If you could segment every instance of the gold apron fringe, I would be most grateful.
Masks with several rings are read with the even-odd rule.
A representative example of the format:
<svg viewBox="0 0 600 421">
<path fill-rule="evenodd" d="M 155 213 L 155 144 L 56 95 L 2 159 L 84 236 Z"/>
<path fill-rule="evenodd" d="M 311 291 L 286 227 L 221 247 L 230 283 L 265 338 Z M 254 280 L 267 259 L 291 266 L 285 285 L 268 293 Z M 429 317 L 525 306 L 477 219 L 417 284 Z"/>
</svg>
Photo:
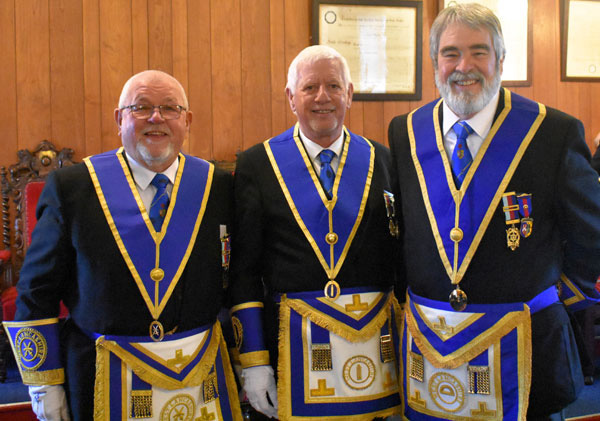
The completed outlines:
<svg viewBox="0 0 600 421">
<path fill-rule="evenodd" d="M 221 325 L 217 321 L 213 326 L 214 330 L 212 337 L 206 351 L 197 365 L 188 375 L 185 379 L 181 381 L 175 380 L 156 370 L 151 368 L 111 341 L 108 341 L 101 337 L 95 342 L 98 356 L 103 349 L 112 352 L 120 358 L 123 362 L 129 366 L 136 375 L 146 382 L 160 388 L 172 390 L 201 385 L 204 380 L 207 376 L 214 362 L 222 336 Z"/>
<path fill-rule="evenodd" d="M 290 308 L 288 305 L 284 305 L 284 301 L 282 300 L 279 311 L 278 353 L 279 356 L 277 366 L 278 381 L 277 382 L 278 410 L 278 418 L 282 420 L 286 419 L 284 414 L 291 414 L 291 402 L 288 401 L 286 393 L 290 393 L 291 384 L 288 382 L 291 377 L 291 373 L 284 373 L 285 368 L 283 362 L 283 355 L 290 355 L 289 336 L 289 331 Z M 290 370 L 289 365 L 286 369 Z M 287 383 L 283 384 L 285 380 Z"/>
<path fill-rule="evenodd" d="M 529 307 L 525 305 L 523 311 L 517 311 L 508 313 L 491 328 L 487 330 L 472 340 L 467 344 L 447 356 L 443 356 L 430 344 L 419 330 L 409 305 L 407 302 L 406 311 L 406 322 L 408 329 L 419 349 L 422 353 L 433 366 L 437 368 L 454 369 L 468 362 L 490 347 L 494 343 L 514 329 L 521 325 L 526 330 L 531 342 L 531 331 Z"/>
<path fill-rule="evenodd" d="M 311 322 L 316 324 L 351 342 L 364 342 L 380 331 L 381 328 L 389 318 L 391 313 L 391 306 L 395 298 L 392 293 L 388 293 L 385 304 L 379 311 L 377 315 L 364 327 L 360 330 L 353 329 L 331 317 L 320 312 L 316 312 L 314 308 L 301 300 L 287 298 L 283 294 L 280 307 L 289 306 L 302 316 L 308 318 Z"/>
</svg>

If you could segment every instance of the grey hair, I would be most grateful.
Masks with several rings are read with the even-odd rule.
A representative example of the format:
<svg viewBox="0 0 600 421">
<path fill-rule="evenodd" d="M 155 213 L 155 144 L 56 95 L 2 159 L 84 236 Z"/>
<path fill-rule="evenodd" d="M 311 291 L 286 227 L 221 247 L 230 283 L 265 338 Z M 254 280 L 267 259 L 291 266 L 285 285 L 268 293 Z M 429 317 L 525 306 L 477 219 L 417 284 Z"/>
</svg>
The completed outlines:
<svg viewBox="0 0 600 421">
<path fill-rule="evenodd" d="M 165 78 L 172 80 L 181 92 L 184 104 L 182 104 L 184 108 L 189 109 L 189 105 L 187 97 L 184 89 L 180 82 L 175 78 L 171 75 L 165 72 L 158 70 L 145 70 L 130 77 L 124 85 L 122 89 L 121 94 L 119 100 L 118 107 L 121 108 L 125 106 L 130 105 L 125 103 L 130 90 L 132 84 L 139 79 Z"/>
<path fill-rule="evenodd" d="M 474 29 L 483 28 L 487 29 L 492 37 L 496 58 L 496 66 L 499 66 L 500 61 L 504 59 L 506 52 L 500 21 L 490 9 L 482 5 L 476 3 L 460 4 L 455 3 L 441 11 L 436 18 L 431 28 L 430 35 L 430 55 L 436 70 L 438 63 L 439 42 L 442 34 L 449 25 L 456 23 L 466 25 Z"/>
<path fill-rule="evenodd" d="M 351 79 L 349 67 L 345 58 L 336 50 L 331 47 L 324 45 L 314 45 L 305 48 L 295 57 L 289 67 L 287 81 L 286 89 L 289 89 L 292 94 L 294 95 L 298 80 L 298 67 L 302 64 L 312 64 L 320 60 L 326 59 L 331 60 L 336 60 L 342 65 L 342 78 L 346 88 L 348 88 L 351 83 Z"/>
</svg>

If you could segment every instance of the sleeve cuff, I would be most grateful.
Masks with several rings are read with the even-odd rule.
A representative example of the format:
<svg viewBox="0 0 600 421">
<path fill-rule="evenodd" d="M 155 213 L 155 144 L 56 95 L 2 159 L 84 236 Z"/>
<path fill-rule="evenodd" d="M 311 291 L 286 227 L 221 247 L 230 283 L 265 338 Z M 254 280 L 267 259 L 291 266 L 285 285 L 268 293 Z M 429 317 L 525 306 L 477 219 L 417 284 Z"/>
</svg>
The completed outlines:
<svg viewBox="0 0 600 421">
<path fill-rule="evenodd" d="M 24 385 L 32 386 L 55 385 L 64 383 L 64 370 L 60 361 L 60 353 L 58 329 L 58 318 L 11 322 L 3 322 L 9 338 L 13 352 L 17 361 Z"/>
<path fill-rule="evenodd" d="M 239 359 L 243 368 L 270 364 L 269 354 L 266 348 L 263 333 L 263 302 L 248 302 L 234 306 L 231 310 L 231 316 L 236 348 L 239 352 Z"/>
</svg>

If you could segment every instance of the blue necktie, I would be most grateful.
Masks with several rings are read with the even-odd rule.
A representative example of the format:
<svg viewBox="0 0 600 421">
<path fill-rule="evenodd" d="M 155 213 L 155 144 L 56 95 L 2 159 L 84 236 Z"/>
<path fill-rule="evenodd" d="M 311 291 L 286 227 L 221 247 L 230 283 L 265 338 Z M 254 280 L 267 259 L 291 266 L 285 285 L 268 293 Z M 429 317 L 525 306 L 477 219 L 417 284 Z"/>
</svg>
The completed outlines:
<svg viewBox="0 0 600 421">
<path fill-rule="evenodd" d="M 335 155 L 335 153 L 329 149 L 325 149 L 320 152 L 319 157 L 321 163 L 320 178 L 322 182 L 323 186 L 329 197 L 332 195 L 332 190 L 335 178 L 335 173 L 331 166 L 331 162 Z"/>
<path fill-rule="evenodd" d="M 467 138 L 469 134 L 473 133 L 473 129 L 464 121 L 459 121 L 452 127 L 457 136 L 457 141 L 452 156 L 451 163 L 453 172 L 456 178 L 457 187 L 460 187 L 469 168 L 472 162 L 472 156 L 467 145 Z"/>
<path fill-rule="evenodd" d="M 166 175 L 162 174 L 156 174 L 151 183 L 157 190 L 150 206 L 149 215 L 151 222 L 158 233 L 161 229 L 164 218 L 166 214 L 169 203 L 169 196 L 166 189 L 170 181 Z"/>
</svg>

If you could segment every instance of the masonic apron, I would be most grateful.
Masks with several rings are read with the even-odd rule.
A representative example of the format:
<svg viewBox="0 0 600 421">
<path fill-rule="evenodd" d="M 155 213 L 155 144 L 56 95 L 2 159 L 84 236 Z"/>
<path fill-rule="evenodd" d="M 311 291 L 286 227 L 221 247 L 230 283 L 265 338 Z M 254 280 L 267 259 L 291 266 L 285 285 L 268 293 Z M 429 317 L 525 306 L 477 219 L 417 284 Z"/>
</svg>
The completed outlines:
<svg viewBox="0 0 600 421">
<path fill-rule="evenodd" d="M 374 148 L 368 141 L 345 130 L 345 141 L 330 199 L 325 193 L 300 140 L 298 125 L 265 143 L 266 151 L 292 213 L 321 264 L 329 280 L 321 291 L 280 294 L 277 298 L 280 312 L 278 375 L 278 392 L 279 418 L 285 420 L 370 420 L 375 417 L 384 417 L 400 412 L 400 403 L 397 368 L 398 332 L 396 318 L 399 314 L 398 305 L 392 292 L 366 286 L 359 288 L 341 288 L 336 280 L 363 216 L 371 184 L 374 161 Z"/>
</svg>

